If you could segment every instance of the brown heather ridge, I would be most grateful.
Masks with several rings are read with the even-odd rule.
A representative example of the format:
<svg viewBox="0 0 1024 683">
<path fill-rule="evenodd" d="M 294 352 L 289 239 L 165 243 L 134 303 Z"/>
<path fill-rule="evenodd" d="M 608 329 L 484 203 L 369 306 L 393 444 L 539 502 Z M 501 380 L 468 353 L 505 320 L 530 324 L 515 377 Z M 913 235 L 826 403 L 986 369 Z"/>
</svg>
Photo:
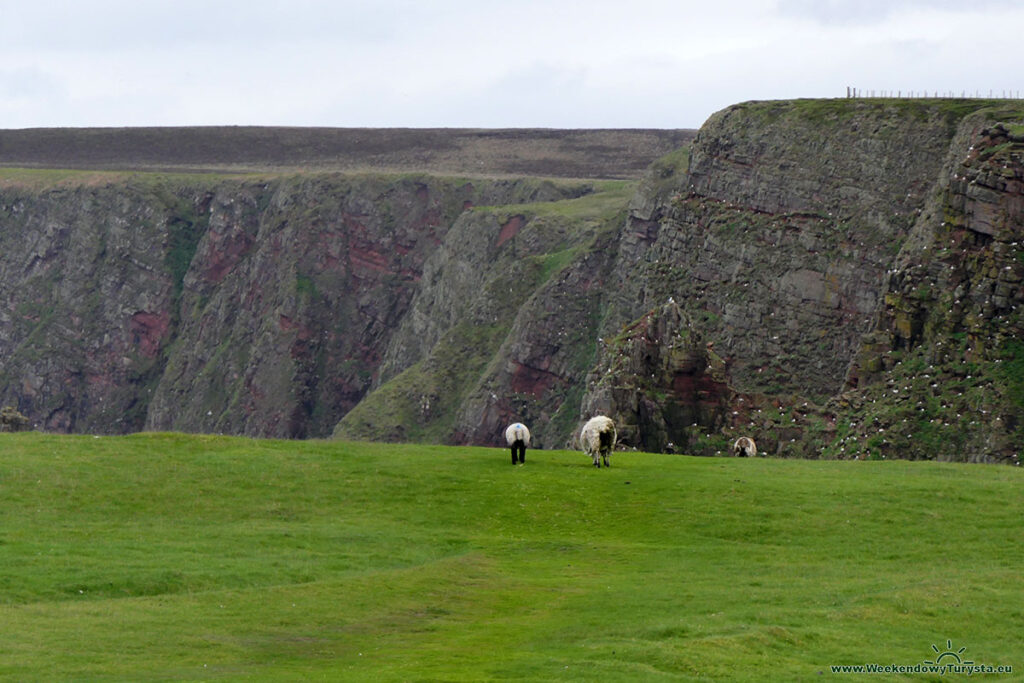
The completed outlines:
<svg viewBox="0 0 1024 683">
<path fill-rule="evenodd" d="M 205 127 L 59 128 L 0 130 L 0 166 L 58 169 L 262 172 L 284 170 L 422 172 L 442 174 L 500 175 L 591 178 L 637 178 L 653 160 L 690 142 L 697 131 L 649 129 L 469 129 L 443 128 L 324 128 L 235 126 Z"/>
</svg>

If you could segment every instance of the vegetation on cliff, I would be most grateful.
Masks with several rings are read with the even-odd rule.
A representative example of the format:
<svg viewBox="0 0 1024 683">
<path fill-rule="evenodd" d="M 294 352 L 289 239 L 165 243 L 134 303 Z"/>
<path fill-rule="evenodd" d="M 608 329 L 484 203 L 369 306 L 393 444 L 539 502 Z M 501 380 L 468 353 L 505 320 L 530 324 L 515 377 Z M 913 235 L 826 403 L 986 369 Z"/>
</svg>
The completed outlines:
<svg viewBox="0 0 1024 683">
<path fill-rule="evenodd" d="M 593 182 L 538 179 L 469 179 L 416 176 L 314 174 L 246 176 L 74 173 L 42 172 L 46 177 L 14 171 L 0 197 L 3 253 L 0 257 L 0 284 L 10 304 L 0 336 L 0 394 L 44 429 L 109 433 L 164 428 L 298 437 L 329 434 L 342 415 L 359 402 L 371 385 L 384 350 L 414 294 L 424 264 L 458 216 L 474 205 L 528 204 L 592 194 Z"/>
</svg>

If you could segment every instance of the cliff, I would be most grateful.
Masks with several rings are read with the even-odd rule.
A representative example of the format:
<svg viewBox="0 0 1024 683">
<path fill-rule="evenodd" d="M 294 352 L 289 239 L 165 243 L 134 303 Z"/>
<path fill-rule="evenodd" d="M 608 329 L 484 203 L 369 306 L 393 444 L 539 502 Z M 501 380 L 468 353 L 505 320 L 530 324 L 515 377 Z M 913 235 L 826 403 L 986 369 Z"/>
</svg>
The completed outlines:
<svg viewBox="0 0 1024 683">
<path fill-rule="evenodd" d="M 838 457 L 882 457 L 959 459 L 1018 463 L 1024 431 L 1024 132 L 1019 111 L 997 111 L 976 114 L 963 120 L 935 191 L 887 276 L 877 317 L 847 375 L 851 390 L 836 399 L 834 410 L 851 418 L 841 422 L 838 436 L 827 452 Z"/>
<path fill-rule="evenodd" d="M 633 185 L 610 182 L 577 199 L 512 206 L 474 208 L 458 218 L 447 239 L 426 263 L 420 288 L 383 357 L 379 388 L 341 421 L 335 433 L 339 437 L 370 439 L 419 439 L 496 444 L 505 425 L 518 416 L 530 421 L 534 447 L 561 447 L 576 424 L 583 378 L 593 362 L 594 344 L 619 227 Z"/>
<path fill-rule="evenodd" d="M 111 432 L 154 429 L 499 445 L 502 428 L 513 418 L 529 423 L 538 447 L 563 447 L 584 418 L 599 411 L 613 416 L 628 447 L 715 455 L 742 433 L 754 437 L 764 453 L 810 457 L 895 457 L 1014 462 L 1024 425 L 1022 199 L 1023 110 L 1014 103 L 967 100 L 818 100 L 742 103 L 712 116 L 690 145 L 660 157 L 637 180 L 553 179 L 480 175 L 330 173 L 186 174 L 7 171 L 0 174 L 0 281 L 7 303 L 0 328 L 0 398 L 46 429 Z"/>
<path fill-rule="evenodd" d="M 841 102 L 755 103 L 733 107 L 710 118 L 693 145 L 688 173 L 679 175 L 672 197 L 636 197 L 619 255 L 615 326 L 634 319 L 671 296 L 695 312 L 704 332 L 731 361 L 732 380 L 741 390 L 774 393 L 797 392 L 821 399 L 841 388 L 848 362 L 870 320 L 879 297 L 882 276 L 890 266 L 936 178 L 955 127 L 942 110 Z"/>
<path fill-rule="evenodd" d="M 591 191 L 590 184 L 533 180 L 447 180 L 435 177 L 386 177 L 305 174 L 252 180 L 138 175 L 124 177 L 89 174 L 32 189 L 10 179 L 0 199 L 0 283 L 6 303 L 0 335 L 0 400 L 16 406 L 41 429 L 117 433 L 149 428 L 291 437 L 326 435 L 370 387 L 388 341 L 408 308 L 428 255 L 436 250 L 456 218 L 474 204 L 506 204 L 580 195 Z"/>
<path fill-rule="evenodd" d="M 1020 417 L 1019 326 L 1020 268 L 1019 125 L 1024 112 L 1006 102 L 842 101 L 744 103 L 713 116 L 692 145 L 689 170 L 662 169 L 634 199 L 620 245 L 605 332 L 610 333 L 672 300 L 682 308 L 690 335 L 699 334 L 721 360 L 728 379 L 708 385 L 683 414 L 705 416 L 689 424 L 649 422 L 637 445 L 683 441 L 686 452 L 723 453 L 734 436 L 750 434 L 766 452 L 814 457 L 891 457 L 990 460 L 1012 459 L 1018 451 Z M 630 424 L 679 402 L 676 372 L 651 372 L 644 362 L 635 362 L 605 378 L 593 377 L 584 403 Z M 926 379 L 928 398 L 910 390 Z M 613 345 L 604 355 L 629 354 Z M 672 345 L 673 335 L 661 335 L 660 345 Z M 728 410 L 706 410 L 726 402 Z"/>
<path fill-rule="evenodd" d="M 6 302 L 0 316 L 0 400 L 22 410 L 37 427 L 50 430 L 118 433 L 147 428 L 291 437 L 326 436 L 375 383 L 383 356 L 420 286 L 424 264 L 444 243 L 449 231 L 472 206 L 511 206 L 578 197 L 595 192 L 593 181 L 551 181 L 546 176 L 632 177 L 656 158 L 692 138 L 692 131 L 433 130 L 233 128 L 51 129 L 0 131 L 0 207 L 0 286 Z M 186 173 L 156 173 L 151 169 L 182 169 Z"/>
</svg>

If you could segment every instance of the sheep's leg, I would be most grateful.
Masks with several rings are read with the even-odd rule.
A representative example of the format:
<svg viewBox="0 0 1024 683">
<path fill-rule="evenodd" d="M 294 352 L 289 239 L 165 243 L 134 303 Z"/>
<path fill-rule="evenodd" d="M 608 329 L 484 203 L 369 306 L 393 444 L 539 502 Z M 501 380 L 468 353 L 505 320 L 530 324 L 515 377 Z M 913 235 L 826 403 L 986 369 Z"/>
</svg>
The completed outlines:
<svg viewBox="0 0 1024 683">
<path fill-rule="evenodd" d="M 517 459 L 516 446 L 512 444 L 511 449 L 511 455 L 512 463 L 513 465 L 517 464 Z"/>
<path fill-rule="evenodd" d="M 519 450 L 519 463 L 524 465 L 525 461 L 526 446 L 524 445 L 520 445 Z"/>
</svg>

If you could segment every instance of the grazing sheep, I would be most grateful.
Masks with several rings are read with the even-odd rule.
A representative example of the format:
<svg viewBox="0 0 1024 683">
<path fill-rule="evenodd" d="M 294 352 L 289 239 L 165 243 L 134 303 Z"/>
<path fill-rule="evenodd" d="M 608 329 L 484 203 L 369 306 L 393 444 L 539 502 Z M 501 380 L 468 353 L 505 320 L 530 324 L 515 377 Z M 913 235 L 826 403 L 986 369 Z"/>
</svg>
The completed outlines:
<svg viewBox="0 0 1024 683">
<path fill-rule="evenodd" d="M 518 463 L 524 463 L 526 449 L 530 441 L 530 433 L 527 427 L 520 423 L 513 423 L 506 428 L 505 435 L 506 440 L 511 449 L 512 464 L 516 465 L 518 456 Z"/>
<path fill-rule="evenodd" d="M 748 437 L 740 437 L 735 441 L 733 448 L 733 454 L 737 457 L 755 457 L 757 454 L 757 448 L 754 440 Z"/>
<path fill-rule="evenodd" d="M 591 456 L 594 466 L 600 468 L 600 461 L 603 457 L 605 467 L 610 467 L 609 457 L 615 446 L 617 436 L 614 422 L 606 416 L 597 416 L 590 419 L 584 426 L 581 433 L 580 439 L 585 453 Z"/>
</svg>

